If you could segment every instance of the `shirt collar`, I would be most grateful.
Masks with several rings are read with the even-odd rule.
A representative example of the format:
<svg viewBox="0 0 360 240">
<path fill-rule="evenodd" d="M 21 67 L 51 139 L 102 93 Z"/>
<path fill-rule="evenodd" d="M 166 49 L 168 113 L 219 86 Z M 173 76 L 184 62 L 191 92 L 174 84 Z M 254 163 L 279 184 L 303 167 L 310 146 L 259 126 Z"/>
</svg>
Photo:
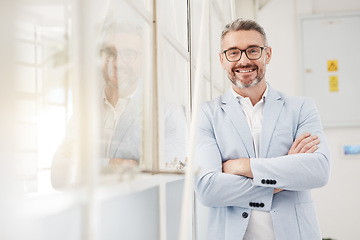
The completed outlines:
<svg viewBox="0 0 360 240">
<path fill-rule="evenodd" d="M 121 101 L 128 101 L 133 98 L 133 97 L 138 89 L 135 90 L 135 91 L 128 96 L 124 98 L 119 98 L 116 105 Z M 104 86 L 102 93 L 102 97 L 104 105 L 105 104 L 110 105 L 112 106 L 110 102 L 108 101 L 105 91 L 105 87 L 107 86 Z"/>
<path fill-rule="evenodd" d="M 234 97 L 238 99 L 240 102 L 242 99 L 246 99 L 244 97 L 240 95 L 236 92 L 235 91 L 232 87 L 231 85 L 230 89 L 231 87 L 231 91 Z M 268 94 L 268 88 L 269 90 L 268 83 L 266 83 L 266 88 L 264 94 L 263 94 L 261 99 L 265 102 L 265 100 Z"/>
</svg>

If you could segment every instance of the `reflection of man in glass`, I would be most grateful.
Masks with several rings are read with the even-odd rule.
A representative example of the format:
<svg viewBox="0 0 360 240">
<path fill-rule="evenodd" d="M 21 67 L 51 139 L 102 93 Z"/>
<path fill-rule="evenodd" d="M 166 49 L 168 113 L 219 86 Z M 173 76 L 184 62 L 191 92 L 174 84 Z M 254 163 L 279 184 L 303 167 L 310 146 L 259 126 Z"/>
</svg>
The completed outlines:
<svg viewBox="0 0 360 240">
<path fill-rule="evenodd" d="M 143 77 L 141 75 L 144 64 L 144 43 L 141 29 L 129 23 L 124 24 L 113 23 L 103 26 L 100 47 L 101 69 L 103 78 L 105 82 L 105 86 L 102 90 L 102 137 L 100 143 L 100 149 L 99 163 L 103 166 L 109 166 L 138 165 L 141 156 L 142 138 L 142 125 L 143 121 L 142 108 L 143 101 L 142 82 Z M 169 162 L 176 158 L 181 161 L 185 158 L 186 132 L 186 124 L 183 106 L 166 104 L 165 107 L 165 117 L 164 121 L 165 137 L 165 160 Z M 51 177 L 52 185 L 56 188 L 64 188 L 77 182 L 72 180 L 71 169 L 74 165 L 73 155 L 74 151 L 74 130 L 69 129 L 65 138 L 61 145 L 55 154 L 52 166 Z"/>
<path fill-rule="evenodd" d="M 123 164 L 137 164 L 140 158 L 141 142 L 142 108 L 143 101 L 142 82 L 141 74 L 143 70 L 145 54 L 142 30 L 138 27 L 130 24 L 113 24 L 104 29 L 103 43 L 101 47 L 102 69 L 103 77 L 106 83 L 103 94 L 104 104 L 104 117 L 105 155 L 110 159 L 109 164 L 117 166 Z M 164 103 L 164 133 L 165 141 L 164 152 L 165 160 L 168 164 L 176 158 L 182 162 L 185 158 L 186 132 L 186 122 L 183 106 L 174 104 Z"/>
<path fill-rule="evenodd" d="M 143 44 L 140 33 L 132 25 L 118 24 L 113 24 L 104 29 L 103 43 L 101 47 L 102 74 L 106 84 L 103 92 L 104 106 L 104 133 L 104 146 L 105 156 L 110 158 L 110 164 L 115 164 L 130 163 L 137 164 L 140 157 L 141 137 L 141 99 L 141 85 L 139 78 L 142 71 L 143 59 L 142 52 Z"/>
<path fill-rule="evenodd" d="M 102 112 L 101 121 L 102 125 L 101 134 L 99 163 L 102 166 L 116 166 L 128 164 L 133 165 L 138 165 L 141 154 L 142 97 L 142 91 L 140 77 L 142 71 L 143 59 L 142 53 L 143 45 L 141 37 L 141 32 L 131 24 L 111 23 L 103 26 L 102 32 L 100 49 L 101 67 L 102 75 L 105 82 L 105 86 L 102 90 Z M 54 188 L 61 188 L 76 184 L 71 172 L 75 164 L 74 155 L 75 131 L 73 125 L 72 120 L 64 140 L 54 156 L 51 174 L 51 181 Z"/>
</svg>

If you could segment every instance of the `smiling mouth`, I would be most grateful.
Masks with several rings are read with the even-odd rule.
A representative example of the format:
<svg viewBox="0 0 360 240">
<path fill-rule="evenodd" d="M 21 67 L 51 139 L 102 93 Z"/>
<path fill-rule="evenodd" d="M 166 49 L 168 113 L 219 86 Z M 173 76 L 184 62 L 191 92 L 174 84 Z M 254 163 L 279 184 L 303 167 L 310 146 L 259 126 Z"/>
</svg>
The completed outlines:
<svg viewBox="0 0 360 240">
<path fill-rule="evenodd" d="M 255 69 L 251 69 L 243 70 L 238 69 L 236 70 L 235 71 L 235 72 L 240 73 L 247 73 L 255 71 Z"/>
</svg>

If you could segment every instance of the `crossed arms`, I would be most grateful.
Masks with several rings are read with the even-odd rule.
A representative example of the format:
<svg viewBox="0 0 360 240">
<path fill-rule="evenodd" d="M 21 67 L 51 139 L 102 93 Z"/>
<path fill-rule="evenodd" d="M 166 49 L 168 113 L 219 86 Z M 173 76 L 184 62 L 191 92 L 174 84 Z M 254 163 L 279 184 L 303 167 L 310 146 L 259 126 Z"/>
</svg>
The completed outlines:
<svg viewBox="0 0 360 240">
<path fill-rule="evenodd" d="M 312 135 L 309 133 L 305 133 L 296 138 L 289 151 L 288 154 L 289 155 L 300 153 L 313 153 L 318 149 L 318 145 L 320 141 L 316 135 Z M 222 163 L 223 168 L 223 172 L 229 174 L 238 175 L 250 178 L 254 177 L 251 169 L 250 158 L 240 158 L 236 159 L 231 159 L 226 161 Z M 275 194 L 283 190 L 283 189 L 274 188 L 274 194 Z"/>
<path fill-rule="evenodd" d="M 304 191 L 323 186 L 328 182 L 330 170 L 330 152 L 320 124 L 320 119 L 314 104 L 309 101 L 303 101 L 303 106 L 298 114 L 286 109 L 282 111 L 283 117 L 278 119 L 278 129 L 270 143 L 268 157 L 250 158 L 240 137 L 227 115 L 215 109 L 213 105 L 204 105 L 199 120 L 198 145 L 196 155 L 196 163 L 199 167 L 199 171 L 196 176 L 195 189 L 198 199 L 205 205 L 211 207 L 237 206 L 247 208 L 250 201 L 265 202 L 264 211 L 270 211 L 274 194 L 282 190 L 299 191 Z M 275 179 L 277 184 L 262 184 L 263 179 Z M 291 140 L 294 135 L 295 141 Z"/>
</svg>

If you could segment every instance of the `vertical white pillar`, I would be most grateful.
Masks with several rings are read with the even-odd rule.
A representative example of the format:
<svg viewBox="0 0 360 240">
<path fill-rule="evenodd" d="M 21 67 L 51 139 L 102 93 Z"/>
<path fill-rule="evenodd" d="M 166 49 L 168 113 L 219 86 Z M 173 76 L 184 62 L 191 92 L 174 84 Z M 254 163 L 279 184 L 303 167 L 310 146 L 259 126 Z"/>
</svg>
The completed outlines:
<svg viewBox="0 0 360 240">
<path fill-rule="evenodd" d="M 94 2 L 85 0 L 76 0 L 73 6 L 73 43 L 71 51 L 73 54 L 74 66 L 73 70 L 74 74 L 74 115 L 77 116 L 76 123 L 77 136 L 76 147 L 76 163 L 74 173 L 76 181 L 84 188 L 85 200 L 83 224 L 84 228 L 84 239 L 91 240 L 95 240 L 99 239 L 98 226 L 98 205 L 96 199 L 96 190 L 99 170 L 96 160 L 99 134 L 98 130 L 100 115 L 99 111 L 100 91 L 99 81 L 96 66 L 96 45 L 95 24 L 96 18 L 94 6 Z"/>
<path fill-rule="evenodd" d="M 198 42 L 197 57 L 197 68 L 195 73 L 194 82 L 194 89 L 192 109 L 192 114 L 188 146 L 188 159 L 185 172 L 184 188 L 183 193 L 182 211 L 181 218 L 179 237 L 180 240 L 188 240 L 191 233 L 190 229 L 192 221 L 192 217 L 194 197 L 194 186 L 193 188 L 194 180 L 194 162 L 196 147 L 197 124 L 198 118 L 198 114 L 200 103 L 200 93 L 203 81 L 202 82 L 202 78 L 203 64 L 204 60 L 201 55 L 202 51 L 201 46 L 203 46 L 204 39 L 204 35 L 205 28 L 208 24 L 209 17 L 207 16 L 209 13 L 209 1 L 203 0 L 202 3 L 202 7 L 199 36 Z"/>
<path fill-rule="evenodd" d="M 0 189 L 1 193 L 0 202 L 0 239 L 22 239 L 21 235 L 26 227 L 23 221 L 19 216 L 19 203 L 21 199 L 19 194 L 22 190 L 17 178 L 14 154 L 14 127 L 12 124 L 15 117 L 13 86 L 14 82 L 13 78 L 14 48 L 14 18 L 16 7 L 16 1 L 8 0 L 2 0 L 0 3 L 0 27 L 1 31 L 0 48 L 0 121 Z"/>
</svg>

